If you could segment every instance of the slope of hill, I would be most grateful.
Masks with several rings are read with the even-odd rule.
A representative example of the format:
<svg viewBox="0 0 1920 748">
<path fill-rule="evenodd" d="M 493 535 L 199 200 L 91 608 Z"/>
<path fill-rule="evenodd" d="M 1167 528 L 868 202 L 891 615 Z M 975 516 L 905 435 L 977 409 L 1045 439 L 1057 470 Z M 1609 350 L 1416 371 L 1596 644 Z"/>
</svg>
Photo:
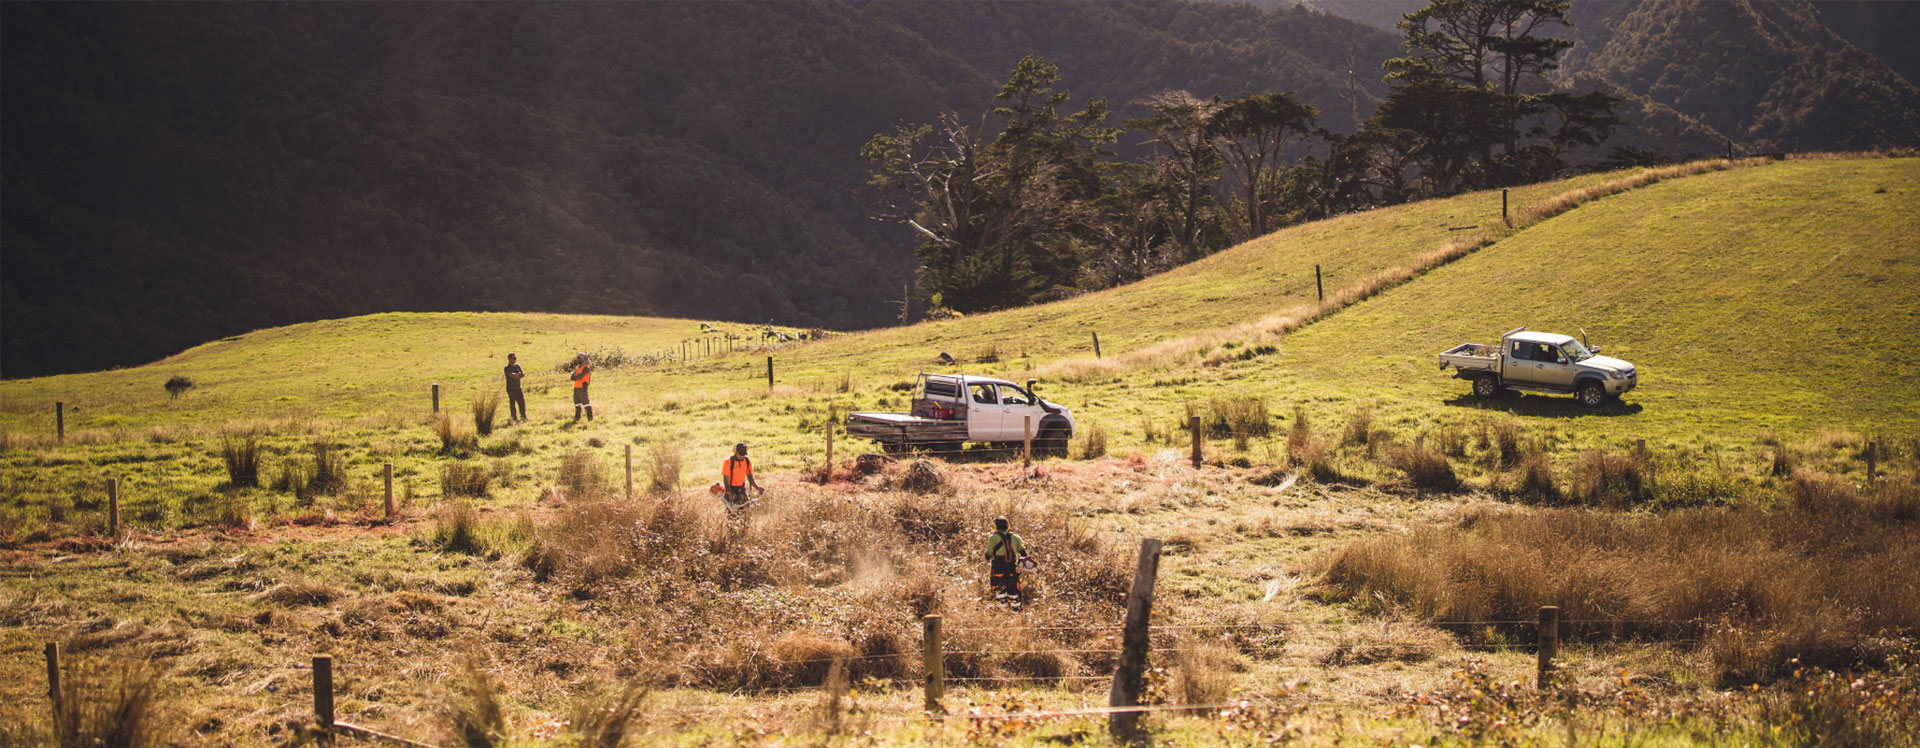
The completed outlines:
<svg viewBox="0 0 1920 748">
<path fill-rule="evenodd" d="M 775 351 L 729 354 L 604 372 L 598 396 L 621 424 L 656 423 L 718 445 L 735 434 L 806 451 L 812 440 L 777 414 L 899 404 L 890 386 L 940 366 L 933 358 L 946 351 L 961 370 L 1021 376 L 1052 363 L 1090 358 L 1094 332 L 1108 358 L 1123 358 L 1189 335 L 1212 335 L 1211 344 L 1076 382 L 1049 381 L 1048 393 L 1135 444 L 1142 418 L 1167 427 L 1184 402 L 1237 394 L 1258 396 L 1334 415 L 1374 401 L 1415 422 L 1478 414 L 1459 382 L 1432 372 L 1433 352 L 1464 340 L 1486 339 L 1512 326 L 1591 331 L 1599 344 L 1642 367 L 1644 384 L 1624 405 L 1581 420 L 1575 439 L 1602 442 L 1632 433 L 1680 438 L 1708 424 L 1738 443 L 1763 425 L 1803 434 L 1825 427 L 1913 429 L 1913 414 L 1887 405 L 1919 375 L 1911 351 L 1917 267 L 1902 238 L 1920 230 L 1910 209 L 1920 189 L 1920 160 L 1795 160 L 1682 179 L 1607 198 L 1530 228 L 1284 338 L 1276 350 L 1201 364 L 1221 344 L 1254 343 L 1261 319 L 1314 301 L 1314 264 L 1321 265 L 1329 296 L 1350 292 L 1379 272 L 1412 262 L 1467 227 L 1498 222 L 1498 196 L 1483 193 L 1408 205 L 1294 227 L 1138 284 L 1032 308 L 836 337 Z M 554 366 L 575 349 L 659 350 L 700 333 L 691 321 L 527 315 L 381 315 L 266 331 L 203 346 L 148 367 L 0 383 L 0 421 L 14 435 L 43 433 L 56 399 L 81 409 L 68 424 L 75 429 L 177 428 L 216 419 L 404 419 L 424 408 L 426 384 L 440 381 L 451 409 L 496 386 L 500 356 L 517 349 L 540 387 L 565 387 Z M 1586 415 L 1567 398 L 1526 397 L 1493 407 L 1556 418 Z M 1609 177 L 1594 175 L 1515 192 L 1517 209 Z M 722 421 L 658 416 L 660 409 L 684 400 L 727 412 Z M 168 401 L 160 384 L 178 373 L 201 383 L 180 401 Z M 778 389 L 770 399 L 763 379 L 766 354 L 776 357 Z M 567 409 L 556 393 L 546 404 L 551 414 Z"/>
<path fill-rule="evenodd" d="M 1397 418 L 1434 418 L 1489 409 L 1558 420 L 1571 439 L 1600 444 L 1649 437 L 1682 445 L 1752 439 L 1765 429 L 1807 436 L 1829 427 L 1906 436 L 1920 429 L 1920 418 L 1908 404 L 1920 375 L 1912 334 L 1920 328 L 1920 261 L 1909 238 L 1920 231 L 1920 160 L 1796 161 L 1685 178 L 1611 197 L 1530 229 L 1290 336 L 1278 355 L 1220 375 L 1252 389 L 1290 393 L 1281 399 L 1318 399 L 1334 393 L 1350 403 L 1374 402 Z M 1532 329 L 1591 333 L 1593 342 L 1638 366 L 1643 385 L 1617 405 L 1588 412 L 1566 397 L 1524 396 L 1481 403 L 1467 396 L 1466 384 L 1433 371 L 1434 353 L 1463 341 L 1493 341 L 1503 330 L 1524 325 Z"/>
</svg>

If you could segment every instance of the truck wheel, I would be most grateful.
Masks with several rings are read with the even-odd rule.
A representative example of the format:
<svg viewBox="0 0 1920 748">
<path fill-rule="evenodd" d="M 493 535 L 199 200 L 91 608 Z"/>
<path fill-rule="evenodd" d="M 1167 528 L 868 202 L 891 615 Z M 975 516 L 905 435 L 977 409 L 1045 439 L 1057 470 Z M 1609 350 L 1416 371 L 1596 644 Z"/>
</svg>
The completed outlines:
<svg viewBox="0 0 1920 748">
<path fill-rule="evenodd" d="M 1483 398 L 1489 398 L 1493 397 L 1499 393 L 1500 387 L 1494 378 L 1490 377 L 1479 377 L 1474 379 L 1473 384 L 1473 394 L 1478 397 Z"/>
<path fill-rule="evenodd" d="M 1069 439 L 1065 430 L 1058 427 L 1048 427 L 1042 431 L 1033 443 L 1034 452 L 1043 457 L 1063 457 L 1067 455 Z"/>
<path fill-rule="evenodd" d="M 1579 400 L 1585 407 L 1597 407 L 1605 403 L 1607 396 L 1605 389 L 1597 382 L 1590 381 L 1581 385 L 1578 391 Z"/>
</svg>

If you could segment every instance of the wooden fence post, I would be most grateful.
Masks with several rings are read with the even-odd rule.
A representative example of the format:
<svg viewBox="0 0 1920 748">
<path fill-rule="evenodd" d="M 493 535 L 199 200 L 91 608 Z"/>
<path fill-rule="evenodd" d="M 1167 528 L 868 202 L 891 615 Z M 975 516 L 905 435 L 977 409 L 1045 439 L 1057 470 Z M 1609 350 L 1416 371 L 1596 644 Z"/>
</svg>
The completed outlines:
<svg viewBox="0 0 1920 748">
<path fill-rule="evenodd" d="M 1094 351 L 1096 355 L 1096 359 L 1101 359 L 1101 348 L 1097 332 L 1098 331 L 1092 332 L 1092 340 Z"/>
<path fill-rule="evenodd" d="M 834 440 L 834 425 L 831 421 L 826 424 L 825 430 L 826 432 L 826 447 L 825 462 L 826 468 L 823 483 L 831 480 L 832 475 Z"/>
<path fill-rule="evenodd" d="M 1537 636 L 1538 644 L 1536 685 L 1538 689 L 1546 689 L 1550 684 L 1553 661 L 1557 653 L 1558 641 L 1559 609 L 1555 606 L 1541 606 L 1538 612 Z"/>
<path fill-rule="evenodd" d="M 944 707 L 940 702 L 944 694 L 944 663 L 942 633 L 942 616 L 935 614 L 923 617 L 923 659 L 925 674 L 924 690 L 925 698 L 924 709 L 931 714 L 939 714 L 944 712 Z"/>
<path fill-rule="evenodd" d="M 1189 426 L 1192 437 L 1192 447 L 1191 460 L 1194 468 L 1198 469 L 1202 466 L 1203 456 L 1203 436 L 1200 416 L 1192 416 L 1189 420 Z"/>
<path fill-rule="evenodd" d="M 323 744 L 332 744 L 334 729 L 334 700 L 332 672 L 332 661 L 330 655 L 314 655 L 311 663 L 313 686 L 315 716 L 319 731 L 318 740 Z"/>
<path fill-rule="evenodd" d="M 1504 224 L 1511 228 L 1511 223 L 1509 215 L 1509 204 L 1508 189 L 1502 188 L 1502 219 Z"/>
<path fill-rule="evenodd" d="M 1324 288 L 1322 280 L 1321 267 L 1317 263 L 1315 267 L 1316 277 L 1316 285 L 1318 300 L 1324 304 Z"/>
<path fill-rule="evenodd" d="M 1110 691 L 1109 707 L 1129 707 L 1138 705 L 1150 647 L 1149 628 L 1152 600 L 1161 548 L 1161 540 L 1148 538 L 1141 542 L 1133 584 L 1127 602 L 1127 612 L 1122 639 L 1122 649 Z M 1138 726 L 1139 712 L 1111 712 L 1109 716 L 1109 731 L 1114 737 L 1124 740 L 1131 738 Z"/>
<path fill-rule="evenodd" d="M 1868 441 L 1865 450 L 1865 455 L 1867 466 L 1867 477 L 1870 482 L 1875 478 L 1876 474 L 1878 451 L 1878 446 L 1877 441 Z"/>
<path fill-rule="evenodd" d="M 772 356 L 767 356 L 767 379 L 770 390 L 774 387 L 774 360 Z"/>
<path fill-rule="evenodd" d="M 60 401 L 56 403 L 56 433 L 57 441 L 64 441 L 64 402 Z"/>
<path fill-rule="evenodd" d="M 626 444 L 624 451 L 625 493 L 625 497 L 630 501 L 633 497 L 633 471 L 632 448 L 632 444 Z"/>
<path fill-rule="evenodd" d="M 107 478 L 107 490 L 109 502 L 109 512 L 108 523 L 109 537 L 118 540 L 120 532 L 119 487 L 119 478 Z"/>
<path fill-rule="evenodd" d="M 432 412 L 437 415 L 440 411 L 440 385 L 436 383 L 431 385 L 432 401 Z"/>
<path fill-rule="evenodd" d="M 60 647 L 57 642 L 47 642 L 44 647 L 49 698 L 56 725 L 60 722 L 62 710 Z"/>
<path fill-rule="evenodd" d="M 391 462 L 383 463 L 384 505 L 386 518 L 390 523 L 394 520 L 396 512 L 393 487 L 393 467 Z"/>
</svg>

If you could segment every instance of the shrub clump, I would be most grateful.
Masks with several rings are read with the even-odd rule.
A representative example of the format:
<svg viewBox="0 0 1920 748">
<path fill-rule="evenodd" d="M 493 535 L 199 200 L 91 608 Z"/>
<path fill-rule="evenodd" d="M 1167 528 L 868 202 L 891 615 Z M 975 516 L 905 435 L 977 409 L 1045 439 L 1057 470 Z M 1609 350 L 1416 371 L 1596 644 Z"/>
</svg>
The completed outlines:
<svg viewBox="0 0 1920 748">
<path fill-rule="evenodd" d="M 229 477 L 229 485 L 236 488 L 258 486 L 262 437 L 257 429 L 225 433 L 222 439 L 221 457 Z"/>
<path fill-rule="evenodd" d="M 185 376 L 177 375 L 167 379 L 163 386 L 168 393 L 171 399 L 176 399 L 196 385 L 194 380 Z"/>
<path fill-rule="evenodd" d="M 473 434 L 464 432 L 449 414 L 439 413 L 434 416 L 432 426 L 441 443 L 440 453 L 444 455 L 454 455 L 475 450 L 478 445 L 478 438 Z"/>
<path fill-rule="evenodd" d="M 1395 466 L 1405 472 L 1409 483 L 1417 489 L 1427 491 L 1451 492 L 1461 489 L 1461 483 L 1446 456 L 1441 452 L 1425 446 L 1423 441 L 1398 450 L 1394 454 Z"/>
<path fill-rule="evenodd" d="M 443 465 L 441 476 L 441 488 L 443 497 L 452 498 L 464 497 L 471 498 L 484 498 L 488 493 L 493 476 L 492 471 L 477 462 L 459 461 Z"/>
<path fill-rule="evenodd" d="M 500 402 L 500 395 L 496 392 L 490 392 L 473 400 L 470 407 L 476 435 L 485 436 L 492 434 L 498 406 Z"/>
</svg>

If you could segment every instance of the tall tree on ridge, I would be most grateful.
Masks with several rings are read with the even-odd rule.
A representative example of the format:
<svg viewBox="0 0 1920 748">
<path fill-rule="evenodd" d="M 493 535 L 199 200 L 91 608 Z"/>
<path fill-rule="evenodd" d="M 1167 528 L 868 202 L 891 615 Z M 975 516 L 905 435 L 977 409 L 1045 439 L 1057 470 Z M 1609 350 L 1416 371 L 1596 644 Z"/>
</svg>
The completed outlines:
<svg viewBox="0 0 1920 748">
<path fill-rule="evenodd" d="M 1226 102 L 1214 119 L 1213 133 L 1235 178 L 1247 211 L 1249 238 L 1264 235 L 1269 230 L 1261 187 L 1278 168 L 1285 144 L 1294 137 L 1304 137 L 1313 132 L 1317 109 L 1300 101 L 1291 91 L 1265 94 L 1251 94 Z"/>
</svg>

